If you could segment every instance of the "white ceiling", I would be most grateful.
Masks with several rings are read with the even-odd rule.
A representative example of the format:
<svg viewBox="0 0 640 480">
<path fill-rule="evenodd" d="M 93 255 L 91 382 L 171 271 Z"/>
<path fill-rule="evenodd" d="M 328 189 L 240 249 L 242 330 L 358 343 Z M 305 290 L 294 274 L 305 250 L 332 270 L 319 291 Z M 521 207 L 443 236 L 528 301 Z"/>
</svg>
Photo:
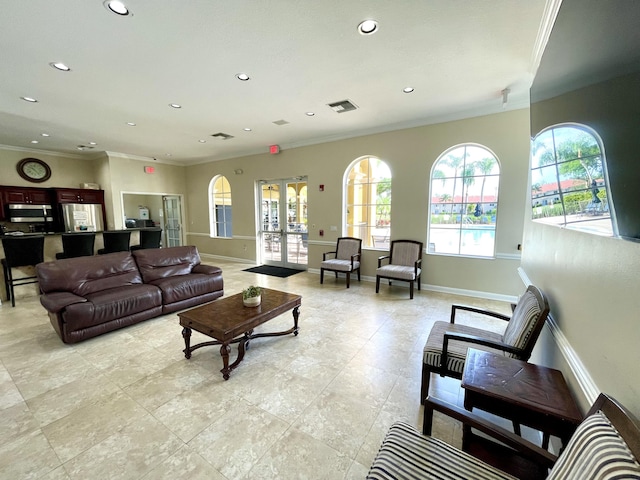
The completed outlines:
<svg viewBox="0 0 640 480">
<path fill-rule="evenodd" d="M 530 85 L 559 0 L 398 0 L 270 0 L 173 0 L 125 0 L 133 15 L 125 18 L 107 11 L 102 0 L 23 0 L 2 2 L 0 17 L 1 72 L 0 77 L 0 144 L 25 149 L 39 149 L 95 157 L 95 152 L 106 151 L 184 165 L 268 151 L 268 145 L 279 144 L 283 150 L 291 147 L 502 111 L 528 106 Z M 358 34 L 356 25 L 369 18 L 379 21 L 379 31 L 369 37 Z M 355 112 L 335 113 L 327 104 L 348 99 L 359 107 Z M 64 62 L 72 71 L 62 72 L 50 67 L 49 62 Z M 509 102 L 503 107 L 501 90 L 510 88 Z M 221 131 L 235 138 L 224 140 L 210 136 Z M 77 146 L 97 142 L 93 150 L 79 151 Z M 252 77 L 243 83 L 234 76 L 242 71 Z M 411 95 L 402 92 L 407 85 L 416 89 Z M 37 103 L 24 102 L 23 96 L 37 98 Z M 282 127 L 273 123 L 280 120 L 290 122 Z M 170 108 L 170 102 L 182 105 L 181 109 Z"/>
</svg>

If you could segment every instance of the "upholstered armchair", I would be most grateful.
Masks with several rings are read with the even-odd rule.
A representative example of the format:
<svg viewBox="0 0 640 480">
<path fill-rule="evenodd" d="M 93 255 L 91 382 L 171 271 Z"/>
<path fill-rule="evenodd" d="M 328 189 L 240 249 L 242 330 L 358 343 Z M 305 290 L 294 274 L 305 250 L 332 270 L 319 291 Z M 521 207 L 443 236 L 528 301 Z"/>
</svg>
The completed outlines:
<svg viewBox="0 0 640 480">
<path fill-rule="evenodd" d="M 468 349 L 472 347 L 478 349 L 491 351 L 525 361 L 529 359 L 534 346 L 542 329 L 549 312 L 549 305 L 544 295 L 537 287 L 530 285 L 515 306 L 511 317 L 499 313 L 461 305 L 452 305 L 450 322 L 435 321 L 424 347 L 423 358 L 421 395 L 420 401 L 423 403 L 428 394 L 431 373 L 437 373 L 441 375 L 461 379 Z M 502 334 L 476 327 L 455 323 L 457 311 L 467 311 L 507 321 L 505 330 Z"/>
<path fill-rule="evenodd" d="M 324 252 L 321 265 L 320 278 L 322 285 L 324 278 L 324 271 L 326 270 L 335 272 L 336 279 L 339 273 L 346 273 L 346 287 L 350 288 L 350 274 L 357 271 L 358 281 L 361 279 L 360 270 L 361 247 L 362 239 L 351 237 L 341 237 L 337 239 L 336 251 Z"/>
<path fill-rule="evenodd" d="M 384 278 L 389 280 L 389 286 L 395 280 L 405 281 L 409 282 L 410 290 L 410 299 L 413 299 L 414 293 L 414 283 L 417 283 L 418 290 L 420 291 L 422 255 L 423 243 L 412 240 L 393 240 L 391 243 L 390 254 L 378 258 L 378 267 L 376 271 L 376 293 L 379 293 L 380 279 Z M 387 263 L 383 265 L 386 259 Z"/>
<path fill-rule="evenodd" d="M 366 478 L 370 480 L 448 479 L 453 480 L 482 479 L 489 480 L 540 479 L 555 480 L 612 479 L 640 479 L 640 424 L 621 404 L 605 394 L 600 394 L 571 438 L 566 448 L 557 456 L 490 422 L 458 407 L 430 397 L 428 403 L 431 412 L 425 412 L 422 434 L 413 426 L 400 422 L 393 424 L 387 434 Z M 460 450 L 431 435 L 431 416 L 434 409 L 502 443 L 500 445 L 474 434 L 466 449 Z"/>
</svg>

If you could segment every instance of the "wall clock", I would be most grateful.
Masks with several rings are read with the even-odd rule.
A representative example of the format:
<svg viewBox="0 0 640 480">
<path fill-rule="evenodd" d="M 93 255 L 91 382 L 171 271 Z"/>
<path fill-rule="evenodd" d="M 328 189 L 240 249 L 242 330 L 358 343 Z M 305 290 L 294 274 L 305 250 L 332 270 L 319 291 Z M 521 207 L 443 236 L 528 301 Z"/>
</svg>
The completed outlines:
<svg viewBox="0 0 640 480">
<path fill-rule="evenodd" d="M 44 182 L 51 177 L 51 169 L 48 164 L 41 160 L 34 158 L 26 158 L 19 161 L 16 167 L 19 174 L 22 178 L 28 181 L 38 183 Z"/>
</svg>

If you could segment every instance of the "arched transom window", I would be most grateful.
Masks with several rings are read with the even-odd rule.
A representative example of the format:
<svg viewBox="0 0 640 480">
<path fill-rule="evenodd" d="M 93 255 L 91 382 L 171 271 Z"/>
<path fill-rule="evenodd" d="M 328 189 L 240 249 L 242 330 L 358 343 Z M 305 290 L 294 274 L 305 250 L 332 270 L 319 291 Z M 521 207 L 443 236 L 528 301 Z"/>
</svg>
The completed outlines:
<svg viewBox="0 0 640 480">
<path fill-rule="evenodd" d="M 219 175 L 214 177 L 210 183 L 209 191 L 210 207 L 210 234 L 214 237 L 232 237 L 232 201 L 230 184 L 224 175 Z"/>
<path fill-rule="evenodd" d="M 493 153 L 482 146 L 471 144 L 466 144 L 451 148 L 442 154 L 432 168 L 430 191 L 430 201 L 428 229 L 428 252 L 455 255 L 486 257 L 495 257 L 495 239 L 498 208 L 498 198 L 500 167 L 498 161 Z"/>
<path fill-rule="evenodd" d="M 387 164 L 378 158 L 368 156 L 357 159 L 346 171 L 344 196 L 345 224 L 343 229 L 344 235 L 363 239 L 363 247 L 388 249 L 391 232 L 391 172 Z"/>
</svg>

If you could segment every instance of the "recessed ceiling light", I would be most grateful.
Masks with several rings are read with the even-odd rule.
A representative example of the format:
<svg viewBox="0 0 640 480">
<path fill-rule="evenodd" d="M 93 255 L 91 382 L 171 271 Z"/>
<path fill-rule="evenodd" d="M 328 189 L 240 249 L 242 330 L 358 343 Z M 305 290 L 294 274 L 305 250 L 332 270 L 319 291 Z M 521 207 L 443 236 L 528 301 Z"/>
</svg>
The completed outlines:
<svg viewBox="0 0 640 480">
<path fill-rule="evenodd" d="M 252 129 L 248 127 L 247 127 L 243 129 L 244 131 L 248 132 L 252 131 Z"/>
<path fill-rule="evenodd" d="M 168 105 L 173 108 L 178 109 L 182 108 L 181 105 L 175 103 L 172 103 Z"/>
<path fill-rule="evenodd" d="M 132 122 L 127 122 L 127 125 L 132 126 L 136 126 L 136 123 Z"/>
<path fill-rule="evenodd" d="M 102 4 L 110 11 L 121 16 L 127 16 L 132 14 L 126 6 L 125 6 L 123 2 L 115 0 L 107 0 Z"/>
<path fill-rule="evenodd" d="M 69 71 L 72 69 L 65 64 L 61 62 L 52 62 L 48 64 L 54 68 L 61 71 Z"/>
<path fill-rule="evenodd" d="M 51 136 L 47 133 L 42 133 L 41 136 L 44 137 L 48 137 Z"/>
<path fill-rule="evenodd" d="M 19 97 L 25 101 L 32 103 L 37 103 L 38 101 L 37 99 L 30 97 L 26 97 L 22 96 L 24 97 Z"/>
<path fill-rule="evenodd" d="M 237 75 L 236 73 L 236 78 L 237 78 L 242 81 L 247 81 L 251 78 L 245 73 L 238 73 Z"/>
<path fill-rule="evenodd" d="M 414 90 L 414 88 L 412 87 L 405 87 L 403 90 L 404 93 L 412 93 Z"/>
<path fill-rule="evenodd" d="M 363 35 L 368 35 L 372 34 L 376 32 L 378 28 L 378 23 L 374 20 L 363 20 L 358 26 L 358 32 Z"/>
<path fill-rule="evenodd" d="M 91 145 L 95 145 L 93 146 L 97 145 L 97 143 L 92 141 L 93 142 L 88 142 L 90 146 Z"/>
<path fill-rule="evenodd" d="M 165 156 L 169 157 L 173 155 L 171 153 L 167 153 L 166 152 Z"/>
<path fill-rule="evenodd" d="M 313 112 L 306 112 L 306 115 L 309 116 L 313 116 L 316 114 Z"/>
<path fill-rule="evenodd" d="M 206 143 L 206 140 L 202 139 L 201 140 L 200 138 L 199 143 Z"/>
<path fill-rule="evenodd" d="M 32 140 L 31 142 L 32 144 L 36 144 L 40 142 L 37 140 Z"/>
</svg>

